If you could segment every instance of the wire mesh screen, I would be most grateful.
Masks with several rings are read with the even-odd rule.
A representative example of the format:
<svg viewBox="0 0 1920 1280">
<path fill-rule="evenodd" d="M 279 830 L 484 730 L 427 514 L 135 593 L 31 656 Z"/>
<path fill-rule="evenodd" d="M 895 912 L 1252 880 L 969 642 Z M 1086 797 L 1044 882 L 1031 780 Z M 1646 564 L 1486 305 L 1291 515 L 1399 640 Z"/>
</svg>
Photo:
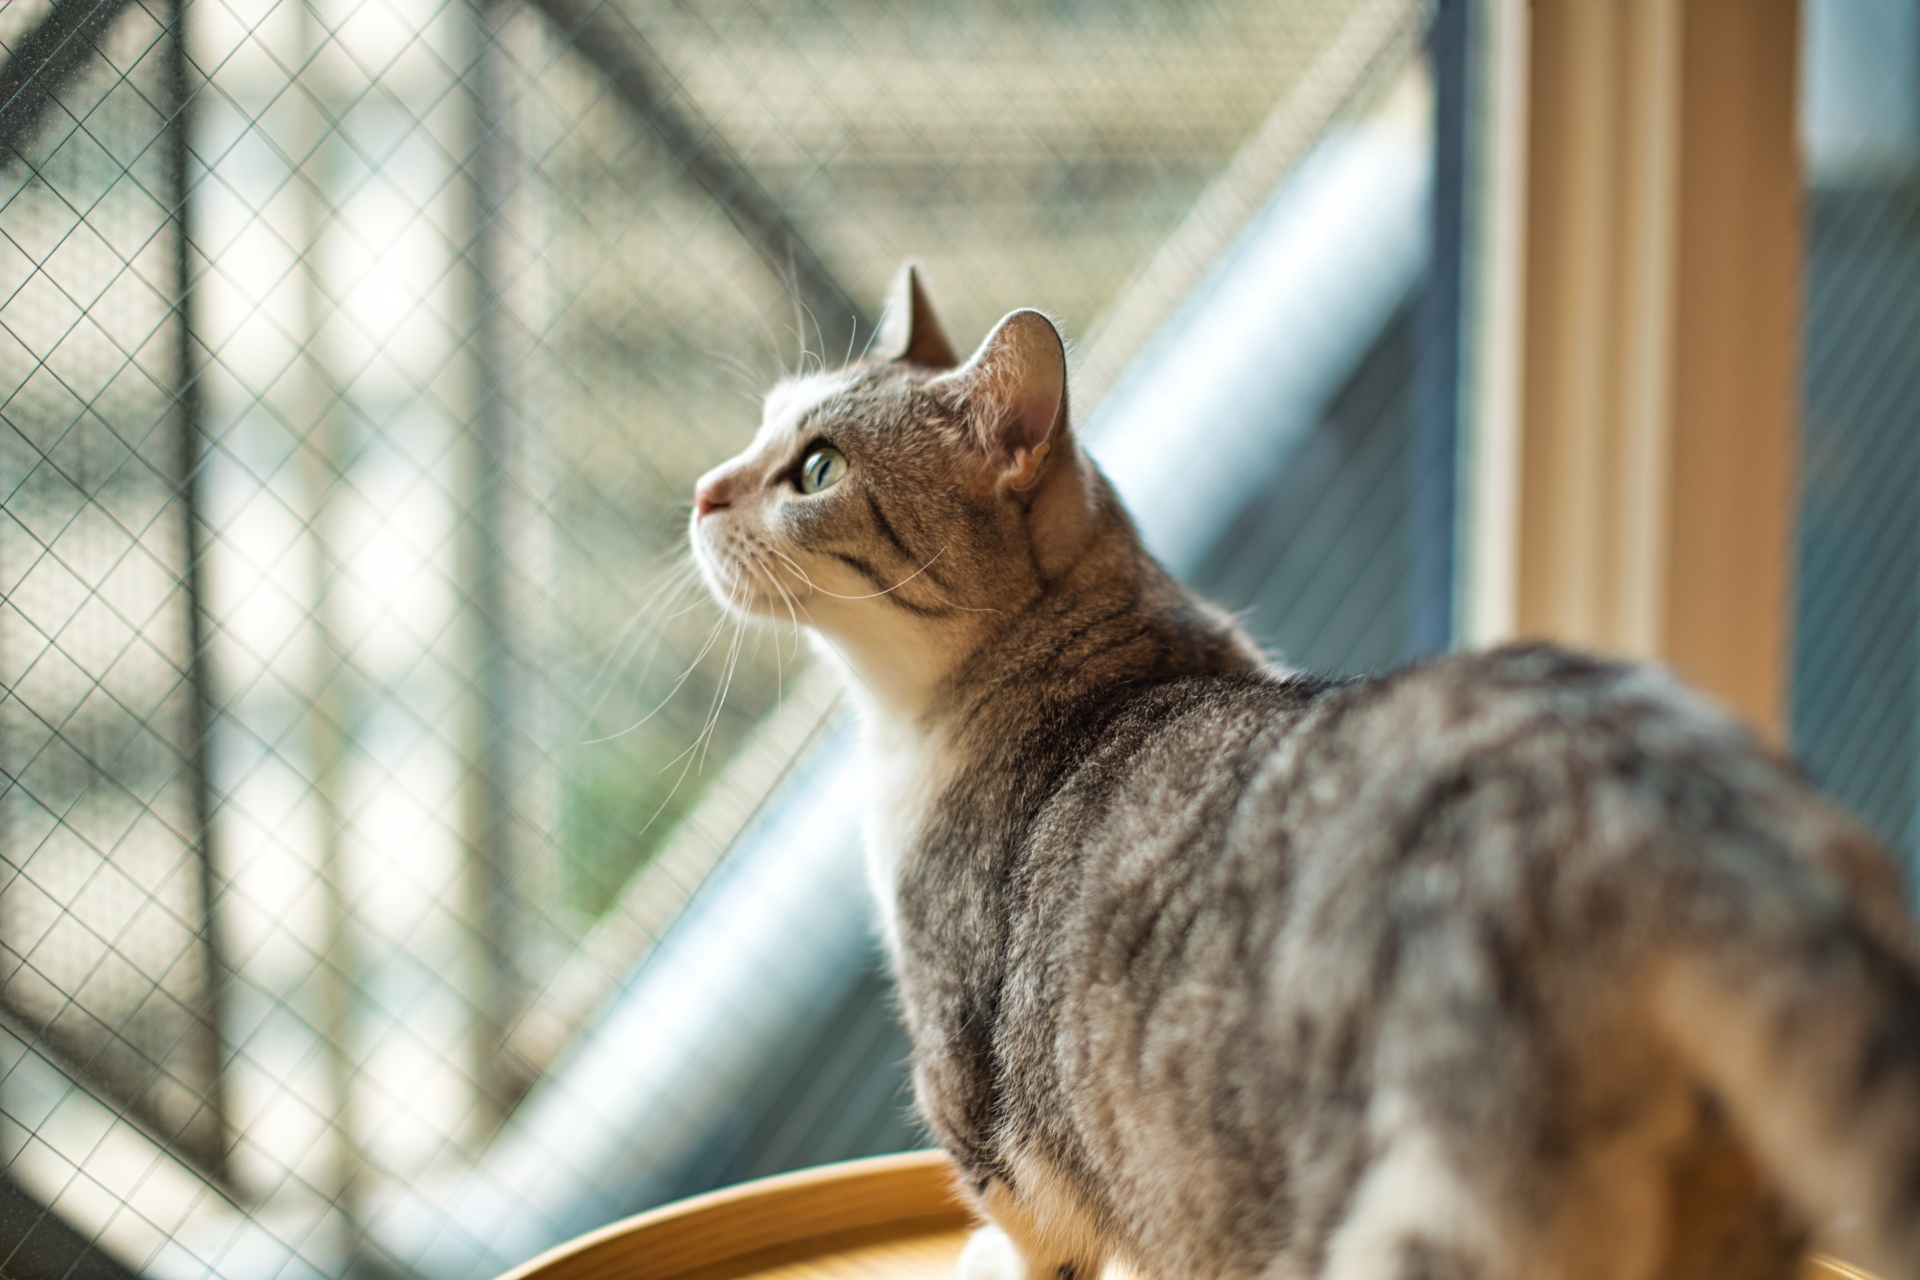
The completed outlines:
<svg viewBox="0 0 1920 1280">
<path fill-rule="evenodd" d="M 393 1190 L 475 1166 L 571 1054 L 823 723 L 831 698 L 778 638 L 717 629 L 679 557 L 692 480 L 746 438 L 758 393 L 781 367 L 859 350 L 887 276 L 905 254 L 926 259 L 956 335 L 979 335 L 1007 308 L 1040 304 L 1081 336 L 1096 398 L 1325 127 L 1372 109 L 1418 36 L 1417 6 L 1381 0 L 1157 5 L 586 3 L 581 0 L 11 0 L 0 17 L 0 463 L 0 1139 L 5 1142 L 7 1274 L 119 1268 L 159 1275 L 471 1274 L 513 1258 L 485 1240 L 444 1266 L 391 1246 Z M 1369 593 L 1315 633 L 1262 630 L 1316 663 L 1365 668 L 1411 653 L 1402 591 L 1411 561 L 1399 486 L 1408 449 L 1409 289 L 1396 275 L 1329 383 L 1342 398 L 1289 436 L 1336 485 L 1298 529 L 1261 526 L 1266 490 L 1198 577 L 1269 611 L 1359 573 Z M 679 1176 L 684 1184 L 911 1140 L 878 985 L 867 978 L 821 1012 L 818 1040 L 764 1069 L 751 1106 Z M 1366 552 L 1314 579 L 1318 541 L 1344 526 L 1366 529 Z M 807 1089 L 808 1061 L 848 1082 Z"/>
<path fill-rule="evenodd" d="M 1802 118 L 1808 180 L 1803 443 L 1792 716 L 1794 747 L 1818 782 L 1866 816 L 1917 867 L 1920 850 L 1920 162 L 1920 5 L 1907 0 L 1854 4 L 1815 0 L 1806 10 Z"/>
<path fill-rule="evenodd" d="M 168 41 L 167 14 L 134 7 L 108 20 L 79 24 L 57 45 L 59 18 L 21 5 L 2 14 L 23 53 L 43 57 L 42 85 L 8 66 L 3 192 L 1 373 L 8 429 L 0 434 L 0 585 L 1 755 L 8 784 L 0 795 L 0 838 L 8 872 L 0 897 L 1 1003 L 161 1131 L 214 1168 L 220 1163 L 218 1043 L 213 1032 L 214 964 L 206 932 L 201 697 L 197 683 L 192 422 L 183 394 L 186 339 L 178 307 L 183 245 L 175 212 L 179 158 L 165 125 L 177 106 L 178 60 Z M 28 133 L 18 118 L 37 109 L 45 124 Z M 87 40 L 88 57 L 62 56 Z"/>
</svg>

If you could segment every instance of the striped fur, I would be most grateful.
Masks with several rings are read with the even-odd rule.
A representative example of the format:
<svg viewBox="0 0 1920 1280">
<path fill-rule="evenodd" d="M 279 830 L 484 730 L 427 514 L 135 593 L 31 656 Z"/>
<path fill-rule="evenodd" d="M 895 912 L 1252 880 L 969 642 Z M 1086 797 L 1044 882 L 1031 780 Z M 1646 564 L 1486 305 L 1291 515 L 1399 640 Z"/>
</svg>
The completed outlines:
<svg viewBox="0 0 1920 1280">
<path fill-rule="evenodd" d="M 1659 672 L 1533 646 L 1449 657 L 1369 680 L 1329 681 L 1271 667 L 1224 614 L 1180 588 L 1143 551 L 1124 511 L 1071 437 L 1060 339 L 1036 313 L 1015 313 L 958 369 L 909 270 L 889 307 L 889 348 L 841 372 L 782 384 L 751 447 L 705 479 L 692 542 L 716 594 L 747 613 L 808 626 L 860 706 L 875 791 L 867 828 L 869 864 L 913 1040 L 916 1099 L 988 1221 L 961 1262 L 973 1279 L 1087 1280 L 1110 1260 L 1150 1277 L 1325 1277 L 1329 1280 L 1767 1280 L 1788 1275 L 1808 1235 L 1897 1280 L 1920 1280 L 1920 948 L 1899 879 L 1885 853 L 1743 728 Z M 808 496 L 793 481 L 805 450 L 822 440 L 847 454 L 847 478 Z"/>
</svg>

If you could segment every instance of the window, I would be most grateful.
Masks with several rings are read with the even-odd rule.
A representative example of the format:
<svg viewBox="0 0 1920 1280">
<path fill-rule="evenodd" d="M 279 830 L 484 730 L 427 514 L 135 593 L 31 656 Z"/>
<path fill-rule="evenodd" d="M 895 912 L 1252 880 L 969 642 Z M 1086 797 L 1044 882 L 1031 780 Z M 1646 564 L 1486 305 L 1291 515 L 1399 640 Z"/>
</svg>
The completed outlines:
<svg viewBox="0 0 1920 1280">
<path fill-rule="evenodd" d="M 1920 61 L 1920 6 L 1907 1 L 1844 6 L 1817 0 L 1807 6 L 1800 130 L 1808 180 L 1804 326 L 1805 360 L 1792 716 L 1795 747 L 1817 782 L 1861 813 L 1911 861 L 1920 854 L 1920 536 L 1920 386 Z"/>
</svg>

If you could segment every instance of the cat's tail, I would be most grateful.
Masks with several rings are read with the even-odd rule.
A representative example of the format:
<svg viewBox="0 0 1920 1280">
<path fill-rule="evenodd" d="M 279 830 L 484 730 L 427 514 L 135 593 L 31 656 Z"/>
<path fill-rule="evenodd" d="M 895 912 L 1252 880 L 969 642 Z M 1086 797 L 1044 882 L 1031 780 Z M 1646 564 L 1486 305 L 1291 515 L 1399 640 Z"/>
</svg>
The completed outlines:
<svg viewBox="0 0 1920 1280">
<path fill-rule="evenodd" d="M 1822 903 L 1794 893 L 1748 901 L 1735 928 L 1723 917 L 1659 960 L 1654 1008 L 1668 1036 L 1704 1083 L 1720 1097 L 1766 1175 L 1815 1228 L 1817 1242 L 1891 1280 L 1920 1280 L 1920 970 L 1902 889 L 1893 882 L 1843 902 L 1830 893 Z"/>
</svg>

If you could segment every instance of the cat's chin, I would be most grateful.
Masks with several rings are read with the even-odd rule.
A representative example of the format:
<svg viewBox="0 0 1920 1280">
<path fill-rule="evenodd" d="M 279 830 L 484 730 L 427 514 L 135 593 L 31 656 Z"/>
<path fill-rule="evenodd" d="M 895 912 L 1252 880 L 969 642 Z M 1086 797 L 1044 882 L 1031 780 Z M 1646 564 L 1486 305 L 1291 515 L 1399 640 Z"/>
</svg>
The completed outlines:
<svg viewBox="0 0 1920 1280">
<path fill-rule="evenodd" d="M 785 615 L 773 593 L 743 570 L 719 560 L 696 541 L 694 559 L 702 579 L 712 599 L 728 614 L 753 620 L 771 620 Z"/>
<path fill-rule="evenodd" d="M 715 557 L 696 541 L 693 545 L 693 562 L 701 571 L 701 581 L 707 582 L 707 593 L 716 604 L 731 614 L 755 615 L 753 603 L 760 593 L 754 583 L 742 572 Z"/>
<path fill-rule="evenodd" d="M 707 583 L 711 597 L 727 615 L 746 620 L 764 622 L 786 622 L 790 618 L 785 604 L 760 586 L 750 581 L 721 582 L 709 576 Z"/>
</svg>

